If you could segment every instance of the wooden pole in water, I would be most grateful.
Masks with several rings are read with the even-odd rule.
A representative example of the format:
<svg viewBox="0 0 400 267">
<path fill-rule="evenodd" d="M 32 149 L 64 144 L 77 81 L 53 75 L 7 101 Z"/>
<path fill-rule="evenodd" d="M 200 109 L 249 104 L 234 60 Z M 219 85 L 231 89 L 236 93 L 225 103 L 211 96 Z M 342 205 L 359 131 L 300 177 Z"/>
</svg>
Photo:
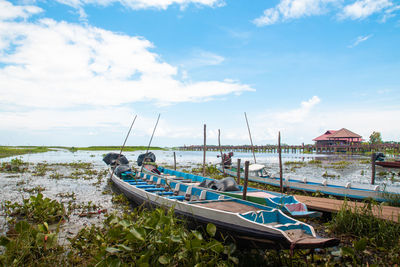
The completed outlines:
<svg viewBox="0 0 400 267">
<path fill-rule="evenodd" d="M 174 150 L 173 154 L 174 158 L 174 170 L 176 170 L 176 153 Z"/>
<path fill-rule="evenodd" d="M 132 122 L 126 137 L 122 146 L 121 147 L 120 152 L 117 158 L 117 162 L 119 160 L 121 155 L 124 148 L 129 135 L 134 124 L 137 117 L 137 116 L 136 114 Z M 112 178 L 112 177 L 114 173 L 115 169 L 114 167 L 110 178 Z"/>
<path fill-rule="evenodd" d="M 256 159 L 255 155 L 254 148 L 253 144 L 250 130 L 247 117 L 246 112 L 244 112 L 244 113 L 246 120 L 247 125 L 250 139 L 251 143 L 251 146 L 254 159 L 254 163 L 256 163 Z"/>
<path fill-rule="evenodd" d="M 204 124 L 204 140 L 203 155 L 203 176 L 205 176 L 206 172 L 205 166 L 206 156 L 206 149 L 207 151 L 206 142 L 206 124 Z"/>
<path fill-rule="evenodd" d="M 375 176 L 376 172 L 375 169 L 376 153 L 372 153 L 371 158 L 371 168 L 372 172 L 371 177 L 371 184 L 374 185 L 375 181 Z"/>
<path fill-rule="evenodd" d="M 246 200 L 247 192 L 248 181 L 249 167 L 249 161 L 245 161 L 244 176 L 245 174 L 244 178 L 243 193 L 243 200 Z"/>
<path fill-rule="evenodd" d="M 240 176 L 241 172 L 240 165 L 241 159 L 238 159 L 237 162 L 237 184 L 240 184 L 240 180 L 241 180 Z"/>
<path fill-rule="evenodd" d="M 147 148 L 146 153 L 147 154 L 151 145 L 152 140 L 156 129 L 159 121 L 160 115 L 159 113 L 157 120 L 157 121 L 153 130 L 153 132 Z M 141 167 L 141 173 L 143 169 L 143 163 Z M 143 160 L 144 161 L 146 158 L 143 159 Z"/>
<path fill-rule="evenodd" d="M 223 173 L 225 177 L 225 172 L 224 163 L 222 150 L 221 146 L 220 137 L 220 129 L 218 129 L 218 138 L 219 148 L 221 156 L 221 165 L 223 172 Z"/>
<path fill-rule="evenodd" d="M 283 192 L 283 174 L 282 165 L 281 148 L 281 139 L 280 130 L 278 133 L 278 147 L 279 161 L 280 177 L 280 188 L 282 194 Z"/>
</svg>

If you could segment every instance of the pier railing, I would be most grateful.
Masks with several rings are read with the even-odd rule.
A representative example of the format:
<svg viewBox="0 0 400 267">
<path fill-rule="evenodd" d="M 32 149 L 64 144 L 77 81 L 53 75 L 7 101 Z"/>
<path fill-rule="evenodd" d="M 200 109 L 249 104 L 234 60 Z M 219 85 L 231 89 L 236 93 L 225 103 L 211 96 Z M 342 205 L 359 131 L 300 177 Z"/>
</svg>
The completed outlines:
<svg viewBox="0 0 400 267">
<path fill-rule="evenodd" d="M 340 152 L 356 154 L 361 154 L 371 152 L 382 152 L 388 154 L 400 154 L 400 144 L 371 144 L 364 143 L 360 144 L 352 144 L 328 145 L 324 146 L 307 144 L 308 145 L 281 145 L 282 153 L 336 153 Z M 252 147 L 248 145 L 226 145 L 221 147 L 222 151 L 252 152 Z M 254 152 L 269 153 L 278 153 L 278 145 L 254 145 Z M 178 148 L 179 150 L 188 151 L 203 151 L 205 145 L 190 145 L 188 146 L 183 146 Z M 213 145 L 207 145 L 207 151 L 219 151 L 219 146 Z"/>
</svg>

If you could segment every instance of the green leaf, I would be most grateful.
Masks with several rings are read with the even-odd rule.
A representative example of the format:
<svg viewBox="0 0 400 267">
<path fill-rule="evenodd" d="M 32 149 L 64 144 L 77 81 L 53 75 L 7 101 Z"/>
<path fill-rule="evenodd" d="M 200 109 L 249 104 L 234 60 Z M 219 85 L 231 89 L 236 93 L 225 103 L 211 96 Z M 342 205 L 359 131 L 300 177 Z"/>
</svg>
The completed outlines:
<svg viewBox="0 0 400 267">
<path fill-rule="evenodd" d="M 199 240 L 203 240 L 203 238 L 200 232 L 196 231 L 197 230 L 192 230 L 193 235 Z"/>
<path fill-rule="evenodd" d="M 111 247 L 107 247 L 106 250 L 108 252 L 112 254 L 120 252 L 120 249 L 115 248 Z"/>
<path fill-rule="evenodd" d="M 0 236 L 0 246 L 5 246 L 11 241 L 8 237 L 4 236 Z"/>
<path fill-rule="evenodd" d="M 121 244 L 117 246 L 119 247 L 119 248 L 126 251 L 132 251 L 133 249 L 122 244 Z"/>
<path fill-rule="evenodd" d="M 216 226 L 213 224 L 209 223 L 208 222 L 207 227 L 206 229 L 208 234 L 212 237 L 214 237 L 216 232 Z"/>
<path fill-rule="evenodd" d="M 170 260 L 167 255 L 163 255 L 159 257 L 158 260 L 161 264 L 165 265 L 169 263 L 170 261 Z"/>
<path fill-rule="evenodd" d="M 363 238 L 359 240 L 354 242 L 354 247 L 356 251 L 364 251 L 366 247 L 367 243 L 367 238 Z"/>
<path fill-rule="evenodd" d="M 131 228 L 130 233 L 137 239 L 143 241 L 144 241 L 144 237 L 143 236 L 136 228 L 132 227 Z"/>
<path fill-rule="evenodd" d="M 342 255 L 345 255 L 354 256 L 354 250 L 352 248 L 348 247 L 342 247 L 341 249 Z"/>
</svg>

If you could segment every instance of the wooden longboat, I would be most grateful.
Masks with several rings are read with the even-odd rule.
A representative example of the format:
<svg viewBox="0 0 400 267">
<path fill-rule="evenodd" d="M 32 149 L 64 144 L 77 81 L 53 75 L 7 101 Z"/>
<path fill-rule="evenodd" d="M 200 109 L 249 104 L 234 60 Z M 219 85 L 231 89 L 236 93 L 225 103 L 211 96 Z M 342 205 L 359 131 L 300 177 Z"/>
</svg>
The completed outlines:
<svg viewBox="0 0 400 267">
<path fill-rule="evenodd" d="M 382 167 L 393 168 L 400 168 L 400 161 L 376 161 L 375 164 Z"/>
<path fill-rule="evenodd" d="M 320 192 L 329 195 L 363 200 L 364 199 L 371 198 L 382 202 L 387 201 L 387 197 L 400 197 L 400 193 L 396 192 L 389 192 L 384 190 L 378 185 L 370 185 L 362 184 L 352 185 L 349 181 L 344 185 L 339 183 L 331 182 L 326 179 L 319 181 L 304 178 L 304 179 L 283 178 L 283 186 L 291 189 L 309 192 Z M 248 180 L 277 187 L 280 187 L 280 178 L 269 176 L 265 168 L 249 173 Z M 233 177 L 237 177 L 237 169 L 233 167 L 229 169 L 225 168 L 224 172 Z M 222 167 L 218 166 L 219 171 L 223 172 Z M 241 178 L 243 179 L 245 173 L 241 173 Z"/>
<path fill-rule="evenodd" d="M 169 208 L 173 208 L 176 214 L 187 218 L 201 224 L 213 223 L 219 231 L 226 232 L 240 241 L 246 242 L 252 246 L 260 248 L 265 247 L 292 249 L 321 248 L 335 246 L 339 244 L 339 240 L 335 238 L 317 238 L 314 228 L 309 225 L 294 219 L 284 214 L 280 210 L 219 194 L 203 189 L 154 176 L 124 180 L 113 174 L 111 179 L 115 186 L 131 200 L 139 204 L 146 203 L 152 206 L 157 206 Z"/>
<path fill-rule="evenodd" d="M 294 196 L 271 191 L 264 190 L 256 188 L 248 187 L 247 192 L 246 200 L 273 208 L 279 209 L 292 217 L 318 217 L 322 215 L 320 212 L 308 210 L 305 204 L 297 200 Z M 142 177 L 150 175 L 161 177 L 181 183 L 189 184 L 197 186 L 206 180 L 211 181 L 215 181 L 215 179 L 181 172 L 163 167 L 159 165 L 158 170 L 161 174 L 157 174 L 144 167 L 140 176 Z M 243 186 L 239 185 L 235 185 L 241 190 L 237 191 L 219 191 L 208 188 L 205 189 L 221 194 L 236 198 L 242 199 L 243 195 Z"/>
</svg>

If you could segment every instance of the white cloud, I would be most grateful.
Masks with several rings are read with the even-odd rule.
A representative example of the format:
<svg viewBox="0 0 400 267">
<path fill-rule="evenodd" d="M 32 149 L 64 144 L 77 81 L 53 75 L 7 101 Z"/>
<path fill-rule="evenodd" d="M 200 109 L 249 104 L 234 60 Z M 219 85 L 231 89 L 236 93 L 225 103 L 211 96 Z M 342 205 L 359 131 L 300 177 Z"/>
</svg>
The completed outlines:
<svg viewBox="0 0 400 267">
<path fill-rule="evenodd" d="M 3 110 L 2 121 L 17 120 L 28 127 L 31 123 L 37 125 L 44 113 L 60 114 L 65 108 L 72 109 L 84 107 L 94 112 L 103 107 L 114 107 L 139 101 L 149 101 L 163 105 L 172 103 L 205 101 L 221 96 L 254 90 L 248 86 L 232 80 L 188 82 L 177 79 L 178 69 L 160 59 L 159 55 L 150 51 L 154 44 L 143 38 L 120 34 L 94 27 L 54 21 L 49 18 L 34 22 L 20 21 L 0 21 L 0 81 L 0 104 Z M 209 54 L 215 64 L 223 59 Z M 32 108 L 37 110 L 32 113 L 23 110 Z M 76 126 L 80 126 L 79 117 L 77 112 Z M 94 122 L 101 123 L 101 115 Z M 66 121 L 75 116 L 66 115 Z M 82 112 L 82 118 L 85 113 L 90 116 L 91 112 Z M 50 116 L 48 122 L 54 120 Z M 91 120 L 89 117 L 81 120 Z M 2 122 L 1 127 L 7 127 Z M 73 126 L 72 120 L 68 125 Z M 35 113 L 39 116 L 30 115 Z"/>
<path fill-rule="evenodd" d="M 279 4 L 276 7 L 267 9 L 264 11 L 264 15 L 252 21 L 258 26 L 262 26 L 269 25 L 282 21 L 286 21 L 291 19 L 295 19 L 308 16 L 324 14 L 328 11 L 328 5 L 337 2 L 337 0 L 281 0 Z"/>
<path fill-rule="evenodd" d="M 21 18 L 26 19 L 32 15 L 34 14 L 41 13 L 42 9 L 38 7 L 34 6 L 27 5 L 25 6 L 16 6 L 7 1 L 1 0 L 0 1 L 0 21 L 7 20 L 12 20 L 17 18 Z"/>
<path fill-rule="evenodd" d="M 347 47 L 352 48 L 353 48 L 357 46 L 361 43 L 366 41 L 373 36 L 371 33 L 370 35 L 362 36 L 358 36 L 354 42 L 350 45 Z"/>
<path fill-rule="evenodd" d="M 358 0 L 354 1 L 344 0 L 280 0 L 279 4 L 274 7 L 265 10 L 262 16 L 253 20 L 253 22 L 258 26 L 264 26 L 299 18 L 311 16 L 322 15 L 331 12 L 335 12 L 340 19 L 364 19 L 374 14 L 381 13 L 382 17 L 381 21 L 385 22 L 388 18 L 393 17 L 395 12 L 400 9 L 400 5 L 394 5 L 392 0 Z"/>
<path fill-rule="evenodd" d="M 363 19 L 375 13 L 377 13 L 381 11 L 386 8 L 390 7 L 394 4 L 389 0 L 358 0 L 352 4 L 344 6 L 342 13 L 340 15 L 341 18 L 359 19 Z"/>
<path fill-rule="evenodd" d="M 181 8 L 185 8 L 187 5 L 192 4 L 203 6 L 216 7 L 220 7 L 226 4 L 225 3 L 224 0 L 95 0 L 97 1 L 91 0 L 56 0 L 63 4 L 71 6 L 77 8 L 87 5 L 99 5 L 106 6 L 111 5 L 115 3 L 119 3 L 125 7 L 137 10 L 138 9 L 146 9 L 153 8 L 165 10 L 170 6 L 175 4 L 181 6 Z"/>
</svg>

